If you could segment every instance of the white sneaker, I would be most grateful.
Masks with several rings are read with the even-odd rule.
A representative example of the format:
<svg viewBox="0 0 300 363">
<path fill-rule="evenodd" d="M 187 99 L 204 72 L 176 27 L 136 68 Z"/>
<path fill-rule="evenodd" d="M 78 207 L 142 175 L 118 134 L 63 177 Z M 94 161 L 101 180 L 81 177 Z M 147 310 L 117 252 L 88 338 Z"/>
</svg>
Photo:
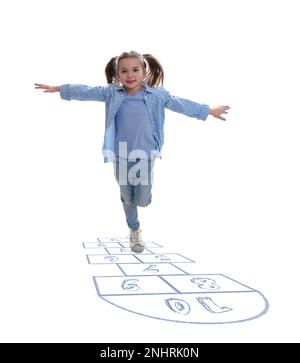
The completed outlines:
<svg viewBox="0 0 300 363">
<path fill-rule="evenodd" d="M 132 251 L 138 253 L 140 253 L 144 251 L 145 245 L 141 237 L 141 231 L 140 229 L 135 231 L 130 230 L 130 246 Z"/>
</svg>

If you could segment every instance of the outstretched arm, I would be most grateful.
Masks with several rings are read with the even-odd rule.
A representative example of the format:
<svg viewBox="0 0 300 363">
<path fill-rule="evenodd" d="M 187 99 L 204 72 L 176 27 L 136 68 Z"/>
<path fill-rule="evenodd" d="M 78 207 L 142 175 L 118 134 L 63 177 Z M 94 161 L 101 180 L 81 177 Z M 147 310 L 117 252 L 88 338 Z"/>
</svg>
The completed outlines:
<svg viewBox="0 0 300 363">
<path fill-rule="evenodd" d="M 52 86 L 43 84 L 35 83 L 35 89 L 41 89 L 45 90 L 42 92 L 49 93 L 60 92 L 60 86 Z"/>
<path fill-rule="evenodd" d="M 214 117 L 225 121 L 225 118 L 221 116 L 228 113 L 227 112 L 230 108 L 229 106 L 225 106 L 209 107 L 209 105 L 197 103 L 193 101 L 182 98 L 175 96 L 173 96 L 161 86 L 160 91 L 164 100 L 164 104 L 166 108 L 176 112 L 184 114 L 187 116 L 192 117 L 203 120 L 206 120 L 207 116 L 211 115 Z"/>
<path fill-rule="evenodd" d="M 226 111 L 230 109 L 230 107 L 228 106 L 218 106 L 216 107 L 210 108 L 209 114 L 216 118 L 220 119 L 224 121 L 226 121 L 226 119 L 221 115 L 226 114 L 229 112 Z"/>
<path fill-rule="evenodd" d="M 43 84 L 35 83 L 35 88 L 44 90 L 44 92 L 48 93 L 52 93 L 59 92 L 62 99 L 67 100 L 94 101 L 98 101 L 102 102 L 106 101 L 107 95 L 107 87 L 100 87 L 102 86 L 93 87 L 85 85 L 69 84 L 65 84 L 58 86 L 52 86 Z"/>
</svg>

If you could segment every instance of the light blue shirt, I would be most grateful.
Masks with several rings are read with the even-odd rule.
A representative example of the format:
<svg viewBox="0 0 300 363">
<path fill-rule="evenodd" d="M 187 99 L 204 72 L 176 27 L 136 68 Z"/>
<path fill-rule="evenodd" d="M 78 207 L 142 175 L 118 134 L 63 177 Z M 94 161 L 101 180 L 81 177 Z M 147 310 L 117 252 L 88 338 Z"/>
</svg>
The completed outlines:
<svg viewBox="0 0 300 363">
<path fill-rule="evenodd" d="M 123 87 L 114 84 L 110 84 L 106 86 L 93 87 L 85 85 L 77 85 L 65 84 L 60 87 L 60 94 L 62 99 L 67 100 L 96 101 L 105 102 L 106 109 L 105 128 L 105 132 L 103 146 L 102 150 L 105 162 L 113 161 L 115 146 L 115 117 L 123 101 L 127 94 Z M 164 132 L 165 108 L 197 119 L 206 120 L 210 110 L 208 105 L 198 103 L 171 95 L 164 87 L 150 87 L 145 83 L 145 90 L 144 99 L 148 109 L 152 132 L 157 148 L 160 154 L 164 141 Z"/>
<path fill-rule="evenodd" d="M 144 91 L 135 93 L 134 95 L 126 95 L 115 117 L 115 154 L 120 157 L 130 158 L 130 154 L 134 150 L 137 151 L 141 150 L 143 151 L 140 156 L 141 159 L 146 158 L 152 158 L 156 150 L 155 141 L 152 132 L 151 123 L 148 112 L 147 106 L 144 100 Z M 123 155 L 122 150 L 121 143 L 126 143 L 125 155 Z M 135 156 L 131 157 L 135 160 Z"/>
</svg>

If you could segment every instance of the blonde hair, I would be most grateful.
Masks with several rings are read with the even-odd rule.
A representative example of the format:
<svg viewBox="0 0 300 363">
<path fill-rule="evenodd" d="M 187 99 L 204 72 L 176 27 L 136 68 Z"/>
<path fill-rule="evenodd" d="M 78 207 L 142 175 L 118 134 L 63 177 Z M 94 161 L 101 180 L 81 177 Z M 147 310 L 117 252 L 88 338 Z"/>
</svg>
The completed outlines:
<svg viewBox="0 0 300 363">
<path fill-rule="evenodd" d="M 137 58 L 140 62 L 142 68 L 146 70 L 146 75 L 145 82 L 151 87 L 156 87 L 163 84 L 164 77 L 164 73 L 163 68 L 160 63 L 155 57 L 150 54 L 144 54 L 142 55 L 134 51 L 124 52 L 120 55 L 112 58 L 110 60 L 107 64 L 105 70 L 106 77 L 109 84 L 114 83 L 118 84 L 119 83 L 117 79 L 118 69 L 119 62 L 123 59 L 132 58 Z"/>
</svg>

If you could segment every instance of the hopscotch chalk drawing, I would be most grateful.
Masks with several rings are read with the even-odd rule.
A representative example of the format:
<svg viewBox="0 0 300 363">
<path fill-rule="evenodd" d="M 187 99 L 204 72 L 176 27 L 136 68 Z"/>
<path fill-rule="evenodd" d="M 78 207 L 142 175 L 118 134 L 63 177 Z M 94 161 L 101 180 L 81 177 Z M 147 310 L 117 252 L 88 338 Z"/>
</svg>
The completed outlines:
<svg viewBox="0 0 300 363">
<path fill-rule="evenodd" d="M 222 274 L 211 274 L 199 273 L 201 267 L 192 260 L 177 253 L 168 252 L 160 245 L 154 242 L 146 242 L 146 247 L 143 253 L 138 254 L 131 251 L 128 238 L 98 238 L 96 242 L 83 242 L 88 263 L 96 268 L 97 275 L 92 277 L 99 297 L 115 306 L 137 314 L 158 319 L 182 323 L 203 324 L 217 324 L 241 322 L 257 318 L 266 313 L 268 309 L 268 300 L 258 291 Z"/>
</svg>

